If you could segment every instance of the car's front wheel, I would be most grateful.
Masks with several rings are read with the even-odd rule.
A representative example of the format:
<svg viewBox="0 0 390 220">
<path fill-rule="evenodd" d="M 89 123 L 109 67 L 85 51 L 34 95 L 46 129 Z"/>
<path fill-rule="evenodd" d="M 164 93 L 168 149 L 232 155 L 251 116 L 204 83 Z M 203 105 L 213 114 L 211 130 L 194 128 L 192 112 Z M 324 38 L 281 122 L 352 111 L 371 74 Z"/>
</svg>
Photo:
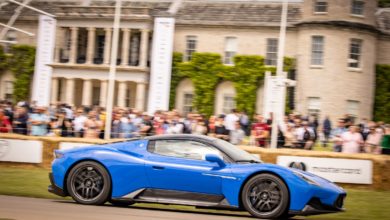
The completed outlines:
<svg viewBox="0 0 390 220">
<path fill-rule="evenodd" d="M 272 219 L 279 218 L 285 215 L 287 211 L 289 203 L 289 193 L 287 188 L 283 181 L 275 175 L 264 173 L 265 174 L 260 174 L 253 177 L 246 183 L 242 191 L 241 197 L 243 205 L 248 212 L 255 217 L 259 218 Z"/>
<path fill-rule="evenodd" d="M 67 180 L 67 188 L 68 192 L 73 199 L 77 202 L 83 204 L 96 205 L 100 205 L 105 203 L 108 199 L 110 195 L 111 182 L 110 177 L 106 169 L 100 164 L 96 162 L 90 161 L 84 161 L 74 166 L 69 173 Z"/>
</svg>

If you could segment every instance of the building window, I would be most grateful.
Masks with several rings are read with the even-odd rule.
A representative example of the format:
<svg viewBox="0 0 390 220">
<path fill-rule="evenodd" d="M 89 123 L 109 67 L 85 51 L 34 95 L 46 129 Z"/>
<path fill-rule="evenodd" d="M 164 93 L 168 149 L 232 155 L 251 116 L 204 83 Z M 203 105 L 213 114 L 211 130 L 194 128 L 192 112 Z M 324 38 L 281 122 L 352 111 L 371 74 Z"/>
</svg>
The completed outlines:
<svg viewBox="0 0 390 220">
<path fill-rule="evenodd" d="M 233 59 L 236 54 L 237 50 L 237 38 L 235 37 L 226 37 L 225 40 L 225 49 L 224 64 L 231 65 L 235 64 Z"/>
<path fill-rule="evenodd" d="M 354 68 L 360 68 L 361 49 L 362 47 L 362 40 L 358 39 L 351 39 L 350 42 L 350 50 L 349 55 L 348 66 Z"/>
<path fill-rule="evenodd" d="M 12 81 L 6 81 L 4 82 L 5 92 L 5 97 L 3 97 L 7 100 L 11 100 L 12 98 L 13 91 L 14 89 L 14 85 Z"/>
<path fill-rule="evenodd" d="M 185 57 L 185 61 L 189 61 L 192 59 L 192 55 L 195 51 L 196 52 L 197 41 L 197 37 L 195 36 L 186 36 L 186 46 Z"/>
<path fill-rule="evenodd" d="M 356 15 L 363 15 L 364 13 L 364 4 L 365 4 L 363 0 L 352 0 L 351 10 L 351 14 Z"/>
<path fill-rule="evenodd" d="M 347 106 L 346 113 L 350 116 L 354 118 L 357 118 L 358 117 L 360 102 L 355 100 L 347 100 Z"/>
<path fill-rule="evenodd" d="M 308 101 L 307 105 L 308 115 L 313 116 L 319 116 L 321 107 L 321 101 L 319 97 L 308 97 Z"/>
<path fill-rule="evenodd" d="M 184 96 L 184 100 L 183 104 L 184 102 L 183 109 L 183 114 L 186 115 L 189 113 L 191 113 L 193 110 L 193 94 L 191 93 L 185 93 Z"/>
<path fill-rule="evenodd" d="M 312 36 L 312 44 L 311 61 L 311 65 L 323 65 L 324 43 L 324 37 L 322 36 Z"/>
<path fill-rule="evenodd" d="M 6 34 L 6 39 L 7 41 L 16 42 L 17 40 L 17 38 L 16 31 L 12 30 L 8 30 Z M 10 45 L 12 45 L 8 43 L 6 44 L 5 44 L 4 48 L 4 52 L 7 53 L 11 52 L 10 51 Z"/>
<path fill-rule="evenodd" d="M 318 13 L 322 13 L 327 12 L 328 8 L 328 4 L 327 0 L 315 0 L 314 3 L 314 12 Z"/>
<path fill-rule="evenodd" d="M 232 110 L 236 108 L 236 103 L 235 99 L 233 95 L 226 95 L 225 93 L 223 100 L 223 112 L 224 114 L 228 114 L 232 112 Z"/>
<path fill-rule="evenodd" d="M 267 44 L 265 64 L 271 66 L 276 66 L 277 62 L 278 43 L 278 39 L 274 38 L 271 38 L 267 39 Z"/>
<path fill-rule="evenodd" d="M 135 66 L 139 65 L 139 61 L 140 45 L 140 33 L 134 33 L 136 34 L 131 34 L 130 45 L 130 50 L 129 63 L 131 66 Z"/>
</svg>

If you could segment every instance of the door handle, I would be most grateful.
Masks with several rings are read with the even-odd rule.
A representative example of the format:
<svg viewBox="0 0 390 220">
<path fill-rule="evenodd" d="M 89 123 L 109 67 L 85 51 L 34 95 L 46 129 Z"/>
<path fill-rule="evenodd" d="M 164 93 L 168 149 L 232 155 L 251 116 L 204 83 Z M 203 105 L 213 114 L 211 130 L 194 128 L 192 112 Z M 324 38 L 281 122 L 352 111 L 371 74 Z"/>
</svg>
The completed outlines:
<svg viewBox="0 0 390 220">
<path fill-rule="evenodd" d="M 153 169 L 159 170 L 163 170 L 165 168 L 161 166 L 152 166 Z"/>
</svg>

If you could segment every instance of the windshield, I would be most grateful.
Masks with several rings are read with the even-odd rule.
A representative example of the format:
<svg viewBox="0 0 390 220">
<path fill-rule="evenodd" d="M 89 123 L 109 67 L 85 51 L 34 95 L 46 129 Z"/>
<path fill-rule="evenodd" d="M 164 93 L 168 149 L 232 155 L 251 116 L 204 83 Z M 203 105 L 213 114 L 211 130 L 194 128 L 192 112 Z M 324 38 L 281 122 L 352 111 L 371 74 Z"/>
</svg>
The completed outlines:
<svg viewBox="0 0 390 220">
<path fill-rule="evenodd" d="M 251 161 L 262 162 L 260 159 L 255 156 L 249 153 L 230 143 L 226 141 L 220 139 L 216 139 L 218 140 L 215 140 L 216 144 L 220 147 L 223 152 L 224 152 L 231 158 L 235 161 L 238 162 L 245 162 L 245 161 L 249 162 Z"/>
</svg>

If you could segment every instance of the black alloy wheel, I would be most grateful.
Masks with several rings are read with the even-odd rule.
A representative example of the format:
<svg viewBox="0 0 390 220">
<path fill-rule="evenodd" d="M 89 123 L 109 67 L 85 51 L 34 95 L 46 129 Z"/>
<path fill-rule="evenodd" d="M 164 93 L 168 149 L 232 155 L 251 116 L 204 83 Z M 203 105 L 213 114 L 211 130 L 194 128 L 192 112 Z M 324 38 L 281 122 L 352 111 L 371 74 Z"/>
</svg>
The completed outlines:
<svg viewBox="0 0 390 220">
<path fill-rule="evenodd" d="M 110 177 L 107 171 L 103 166 L 98 163 L 91 161 L 85 161 L 80 163 L 73 167 L 68 176 L 67 181 L 67 189 L 71 197 L 77 202 L 83 204 L 96 205 L 100 205 L 105 203 L 108 199 L 110 195 L 111 183 Z"/>
<path fill-rule="evenodd" d="M 242 192 L 241 198 L 244 206 L 247 211 L 252 215 L 259 218 L 273 219 L 282 217 L 286 216 L 288 210 L 289 200 L 289 194 L 288 190 L 286 186 L 282 180 L 276 176 L 271 174 L 260 174 L 251 178 L 245 185 Z"/>
</svg>

